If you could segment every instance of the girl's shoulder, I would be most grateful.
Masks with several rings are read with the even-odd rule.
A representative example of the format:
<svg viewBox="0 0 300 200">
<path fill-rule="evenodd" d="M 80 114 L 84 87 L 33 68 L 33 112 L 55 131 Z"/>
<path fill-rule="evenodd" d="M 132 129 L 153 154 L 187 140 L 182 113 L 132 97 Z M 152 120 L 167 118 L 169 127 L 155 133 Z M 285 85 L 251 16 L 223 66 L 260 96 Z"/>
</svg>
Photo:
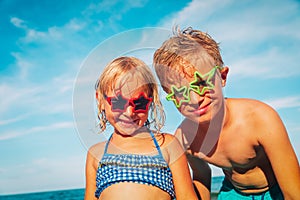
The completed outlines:
<svg viewBox="0 0 300 200">
<path fill-rule="evenodd" d="M 89 148 L 88 153 L 92 155 L 95 159 L 100 160 L 102 157 L 104 152 L 105 146 L 107 141 L 102 141 L 104 142 L 100 142 L 93 145 Z"/>
<path fill-rule="evenodd" d="M 176 141 L 176 137 L 172 134 L 163 132 L 164 133 L 157 133 L 156 132 L 155 137 L 161 147 L 167 146 L 167 145 L 175 139 Z"/>
<path fill-rule="evenodd" d="M 176 138 L 173 134 L 167 133 L 160 133 L 155 136 L 159 144 L 162 149 L 170 151 L 175 150 L 180 150 L 181 152 L 182 147 L 177 137 Z"/>
<path fill-rule="evenodd" d="M 164 158 L 169 165 L 171 164 L 184 154 L 184 150 L 183 150 L 182 146 L 177 138 L 173 134 L 167 133 L 160 133 L 160 135 L 156 137 L 158 141 L 162 151 Z"/>
</svg>

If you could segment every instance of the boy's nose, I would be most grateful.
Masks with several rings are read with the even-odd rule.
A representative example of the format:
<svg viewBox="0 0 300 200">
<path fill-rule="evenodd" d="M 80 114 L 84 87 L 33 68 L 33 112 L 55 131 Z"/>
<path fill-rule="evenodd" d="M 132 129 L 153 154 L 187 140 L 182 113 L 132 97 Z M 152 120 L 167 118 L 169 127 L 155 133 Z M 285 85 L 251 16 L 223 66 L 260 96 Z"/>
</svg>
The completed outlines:
<svg viewBox="0 0 300 200">
<path fill-rule="evenodd" d="M 200 95 L 194 91 L 192 89 L 190 92 L 190 100 L 191 104 L 195 104 L 199 102 L 200 99 L 201 101 L 204 97 L 204 95 Z"/>
</svg>

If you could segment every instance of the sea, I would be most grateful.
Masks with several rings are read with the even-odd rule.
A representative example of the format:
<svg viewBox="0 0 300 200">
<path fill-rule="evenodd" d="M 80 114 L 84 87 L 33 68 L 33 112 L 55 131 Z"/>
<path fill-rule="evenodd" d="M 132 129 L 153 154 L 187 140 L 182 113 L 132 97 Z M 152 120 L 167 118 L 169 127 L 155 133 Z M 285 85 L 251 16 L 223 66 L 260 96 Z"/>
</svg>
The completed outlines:
<svg viewBox="0 0 300 200">
<path fill-rule="evenodd" d="M 84 188 L 80 188 L 78 189 L 60 190 L 56 191 L 38 192 L 31 193 L 17 194 L 4 195 L 0 195 L 0 200 L 83 200 L 84 198 Z M 217 194 L 221 186 L 222 181 L 224 177 L 219 176 L 221 177 L 213 177 L 212 180 L 211 193 L 212 191 L 212 200 L 217 198 Z"/>
</svg>

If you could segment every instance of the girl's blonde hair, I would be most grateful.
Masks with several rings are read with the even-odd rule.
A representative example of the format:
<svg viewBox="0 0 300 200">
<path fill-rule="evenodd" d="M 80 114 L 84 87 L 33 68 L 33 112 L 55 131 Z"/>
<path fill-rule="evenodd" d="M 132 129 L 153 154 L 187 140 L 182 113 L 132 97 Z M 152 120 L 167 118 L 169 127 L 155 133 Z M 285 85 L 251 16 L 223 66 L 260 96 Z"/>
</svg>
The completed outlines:
<svg viewBox="0 0 300 200">
<path fill-rule="evenodd" d="M 107 65 L 97 81 L 95 88 L 97 93 L 98 111 L 99 125 L 101 129 L 101 132 L 105 130 L 108 123 L 105 116 L 104 106 L 105 96 L 110 91 L 114 92 L 117 88 L 116 81 L 121 81 L 120 85 L 124 85 L 128 79 L 134 77 L 135 78 L 139 77 L 145 84 L 140 86 L 147 95 L 152 97 L 152 102 L 149 109 L 151 121 L 147 120 L 150 123 L 146 125 L 153 124 L 154 128 L 159 132 L 164 125 L 165 121 L 165 115 L 162 104 L 159 97 L 158 90 L 158 85 L 156 80 L 153 74 L 147 65 L 142 61 L 134 57 L 118 57 L 112 61 Z"/>
</svg>

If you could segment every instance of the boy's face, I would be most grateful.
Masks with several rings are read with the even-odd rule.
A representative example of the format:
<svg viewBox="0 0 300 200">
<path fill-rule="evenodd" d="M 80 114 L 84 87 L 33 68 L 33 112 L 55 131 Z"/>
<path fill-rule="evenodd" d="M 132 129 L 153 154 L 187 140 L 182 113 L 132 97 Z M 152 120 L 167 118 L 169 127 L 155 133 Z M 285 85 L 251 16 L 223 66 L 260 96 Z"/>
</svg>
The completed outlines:
<svg viewBox="0 0 300 200">
<path fill-rule="evenodd" d="M 207 67 L 201 67 L 195 68 L 189 72 L 189 76 L 174 79 L 170 78 L 164 86 L 168 91 L 167 100 L 173 102 L 176 107 L 180 112 L 183 115 L 193 121 L 200 123 L 209 122 L 216 114 L 220 109 L 222 105 L 223 99 L 222 88 L 222 84 L 225 83 L 221 77 L 222 70 L 217 66 L 212 68 L 205 66 Z M 226 81 L 226 75 L 224 80 Z"/>
</svg>

